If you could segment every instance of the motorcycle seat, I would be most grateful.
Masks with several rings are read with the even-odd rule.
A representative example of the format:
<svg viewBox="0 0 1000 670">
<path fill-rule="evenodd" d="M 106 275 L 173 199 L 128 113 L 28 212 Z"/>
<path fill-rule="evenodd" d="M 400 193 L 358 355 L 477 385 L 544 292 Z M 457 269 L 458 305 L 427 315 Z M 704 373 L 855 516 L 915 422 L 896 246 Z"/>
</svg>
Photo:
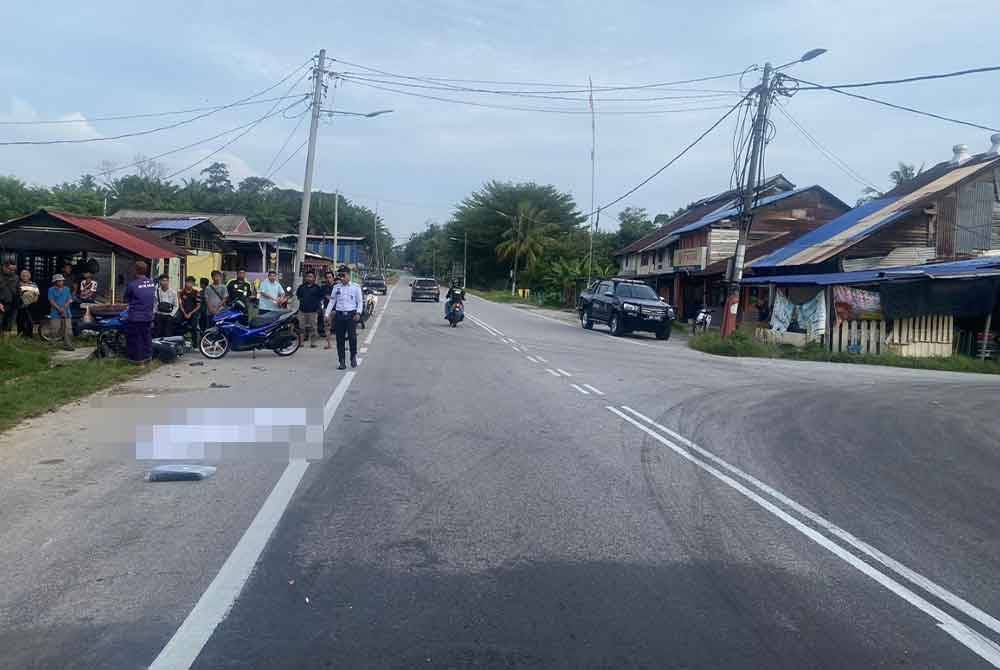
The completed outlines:
<svg viewBox="0 0 1000 670">
<path fill-rule="evenodd" d="M 258 313 L 251 321 L 250 328 L 258 328 L 272 323 L 278 320 L 283 316 L 287 314 L 286 312 L 276 311 L 270 311 L 268 312 Z"/>
</svg>

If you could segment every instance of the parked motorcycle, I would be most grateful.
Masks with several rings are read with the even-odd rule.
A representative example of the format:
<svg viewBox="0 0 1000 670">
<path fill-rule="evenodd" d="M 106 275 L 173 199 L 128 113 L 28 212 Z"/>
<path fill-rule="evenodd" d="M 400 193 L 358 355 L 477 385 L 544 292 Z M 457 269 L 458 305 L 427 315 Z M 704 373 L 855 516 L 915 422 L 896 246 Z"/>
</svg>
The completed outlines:
<svg viewBox="0 0 1000 670">
<path fill-rule="evenodd" d="M 260 349 L 269 349 L 279 356 L 292 356 L 299 348 L 301 343 L 298 334 L 297 310 L 285 312 L 276 311 L 262 313 L 252 317 L 248 316 L 245 304 L 239 302 L 215 315 L 213 319 L 213 326 L 205 331 L 199 342 L 199 350 L 208 359 L 220 359 L 231 351 L 254 351 Z"/>
<path fill-rule="evenodd" d="M 366 327 L 366 323 L 374 313 L 377 306 L 378 297 L 374 290 L 370 288 L 363 288 L 364 298 L 364 305 L 360 320 L 360 324 L 363 329 Z"/>
<path fill-rule="evenodd" d="M 703 334 L 707 332 L 711 325 L 712 319 L 711 310 L 704 305 L 699 311 L 692 326 L 692 335 L 697 334 L 699 329 Z"/>
</svg>

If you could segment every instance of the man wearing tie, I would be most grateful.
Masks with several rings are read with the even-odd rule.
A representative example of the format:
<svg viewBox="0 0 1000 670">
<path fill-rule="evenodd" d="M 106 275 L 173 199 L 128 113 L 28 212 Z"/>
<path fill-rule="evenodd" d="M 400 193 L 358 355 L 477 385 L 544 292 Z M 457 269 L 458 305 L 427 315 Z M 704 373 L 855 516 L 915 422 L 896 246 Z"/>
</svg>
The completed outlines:
<svg viewBox="0 0 1000 670">
<path fill-rule="evenodd" d="M 324 316 L 328 323 L 333 320 L 332 325 L 336 338 L 339 363 L 338 370 L 346 369 L 345 360 L 345 340 L 349 338 L 351 356 L 350 360 L 352 369 L 357 366 L 357 343 L 356 326 L 363 308 L 363 298 L 361 288 L 350 280 L 350 271 L 345 267 L 341 267 L 338 271 L 339 283 L 333 287 Z"/>
</svg>

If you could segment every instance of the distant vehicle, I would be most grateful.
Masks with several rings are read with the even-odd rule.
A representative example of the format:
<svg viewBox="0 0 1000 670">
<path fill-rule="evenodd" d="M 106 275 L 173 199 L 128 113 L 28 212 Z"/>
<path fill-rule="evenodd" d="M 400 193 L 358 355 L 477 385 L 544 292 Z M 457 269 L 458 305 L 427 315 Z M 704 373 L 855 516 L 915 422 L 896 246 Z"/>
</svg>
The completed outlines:
<svg viewBox="0 0 1000 670">
<path fill-rule="evenodd" d="M 363 290 L 368 289 L 377 294 L 382 295 L 386 295 L 387 291 L 387 285 L 385 279 L 379 276 L 371 276 L 364 279 L 362 286 Z"/>
<path fill-rule="evenodd" d="M 634 331 L 653 332 L 658 340 L 666 340 L 670 337 L 675 316 L 673 308 L 664 301 L 646 284 L 640 281 L 620 279 L 610 279 L 597 282 L 580 294 L 577 305 L 582 327 L 589 330 L 595 322 L 607 324 L 612 335 L 621 336 Z"/>
<path fill-rule="evenodd" d="M 411 302 L 415 302 L 419 300 L 432 300 L 436 302 L 440 302 L 440 287 L 436 279 L 430 278 L 416 278 L 411 284 Z"/>
</svg>

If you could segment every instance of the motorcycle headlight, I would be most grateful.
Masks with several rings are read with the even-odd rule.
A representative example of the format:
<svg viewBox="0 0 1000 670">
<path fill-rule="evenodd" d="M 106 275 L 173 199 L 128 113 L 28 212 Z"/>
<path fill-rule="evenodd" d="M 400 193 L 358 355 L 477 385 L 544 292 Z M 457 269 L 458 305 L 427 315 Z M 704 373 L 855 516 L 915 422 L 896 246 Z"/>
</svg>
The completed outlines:
<svg viewBox="0 0 1000 670">
<path fill-rule="evenodd" d="M 634 313 L 639 311 L 639 306 L 634 304 L 628 303 L 623 303 L 623 309 L 627 312 Z"/>
</svg>

